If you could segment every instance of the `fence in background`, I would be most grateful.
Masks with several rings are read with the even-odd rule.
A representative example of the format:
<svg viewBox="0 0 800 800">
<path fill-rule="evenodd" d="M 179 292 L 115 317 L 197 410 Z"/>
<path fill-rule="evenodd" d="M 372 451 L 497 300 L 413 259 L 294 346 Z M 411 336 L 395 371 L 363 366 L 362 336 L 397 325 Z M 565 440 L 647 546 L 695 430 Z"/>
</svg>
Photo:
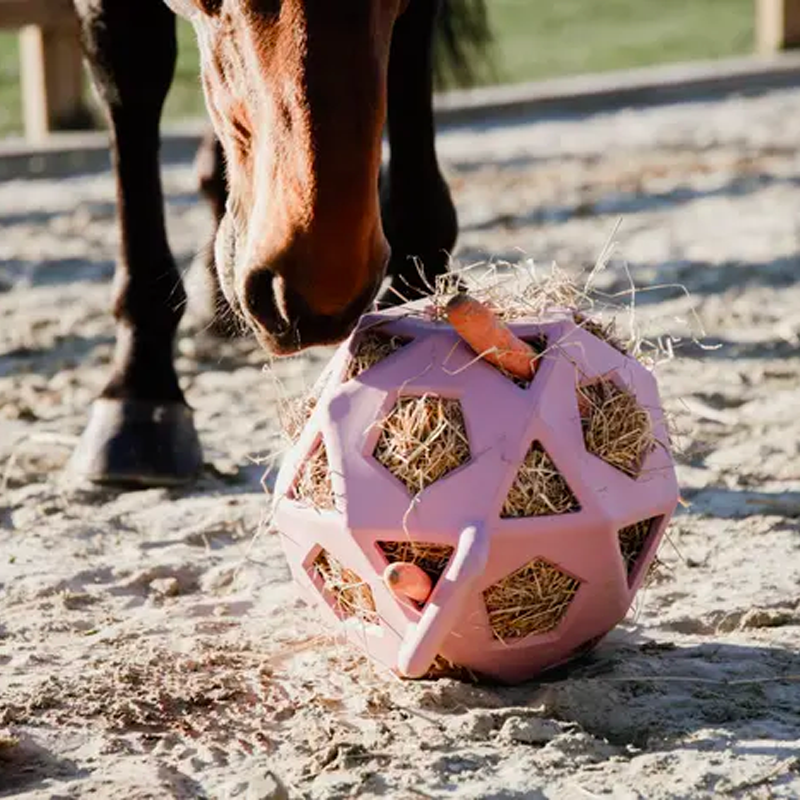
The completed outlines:
<svg viewBox="0 0 800 800">
<path fill-rule="evenodd" d="M 755 39 L 757 52 L 767 55 L 800 45 L 800 0 L 755 0 Z"/>
<path fill-rule="evenodd" d="M 0 0 L 0 28 L 20 29 L 20 44 L 22 95 L 25 138 L 32 142 L 43 141 L 51 130 L 79 127 L 90 118 L 84 100 L 84 75 L 78 38 L 78 30 L 71 0 Z M 756 51 L 764 56 L 800 45 L 800 0 L 754 0 Z"/>
<path fill-rule="evenodd" d="M 0 28 L 19 29 L 23 114 L 25 135 L 28 140 L 34 142 L 43 140 L 51 130 L 84 126 L 90 117 L 84 101 L 84 73 L 78 37 L 78 27 L 71 0 L 0 0 Z"/>
</svg>

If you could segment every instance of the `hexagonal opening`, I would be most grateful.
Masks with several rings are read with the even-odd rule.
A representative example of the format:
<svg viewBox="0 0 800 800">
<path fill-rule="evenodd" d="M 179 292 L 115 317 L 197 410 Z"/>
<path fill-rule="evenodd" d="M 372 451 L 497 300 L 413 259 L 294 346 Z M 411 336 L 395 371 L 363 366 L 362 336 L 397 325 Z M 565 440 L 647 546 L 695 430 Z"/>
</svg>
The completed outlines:
<svg viewBox="0 0 800 800">
<path fill-rule="evenodd" d="M 327 453 L 324 441 L 320 438 L 312 449 L 298 471 L 297 477 L 289 493 L 290 499 L 306 504 L 321 510 L 334 510 L 335 502 Z"/>
<path fill-rule="evenodd" d="M 557 515 L 580 511 L 580 505 L 576 497 L 550 457 L 538 441 L 533 441 L 510 489 L 501 510 L 500 518 L 512 518 Z"/>
<path fill-rule="evenodd" d="M 376 545 L 388 564 L 399 562 L 413 563 L 419 567 L 430 577 L 433 588 L 446 569 L 454 551 L 453 546 L 440 544 L 407 540 L 402 541 L 378 541 Z"/>
<path fill-rule="evenodd" d="M 655 446 L 652 421 L 648 412 L 640 406 L 635 396 L 628 390 L 621 388 L 610 376 L 578 387 L 578 405 L 586 450 L 635 480 L 639 477 L 645 457 Z"/>
<path fill-rule="evenodd" d="M 641 557 L 648 547 L 651 537 L 657 529 L 662 517 L 657 516 L 642 520 L 619 530 L 617 534 L 621 553 L 625 566 L 629 584 L 633 583 L 638 572 Z"/>
<path fill-rule="evenodd" d="M 541 558 L 536 558 L 484 590 L 483 595 L 491 629 L 495 637 L 502 641 L 517 640 L 528 636 L 548 633 L 556 629 L 566 614 L 582 582 L 568 574 L 555 565 Z"/>
<path fill-rule="evenodd" d="M 351 380 L 392 355 L 411 342 L 412 338 L 389 334 L 378 330 L 367 330 L 355 337 L 350 346 L 350 358 L 345 372 L 344 381 Z"/>
<path fill-rule="evenodd" d="M 409 492 L 416 494 L 468 462 L 471 456 L 464 415 L 458 400 L 428 394 L 421 396 L 410 396 L 400 397 L 387 416 L 379 423 L 380 434 L 373 453 L 374 458 L 407 487 Z"/>
<path fill-rule="evenodd" d="M 328 552 L 322 549 L 310 566 L 310 575 L 314 583 L 332 609 L 340 619 L 356 618 L 368 624 L 379 624 L 380 619 L 377 613 L 373 595 L 370 588 L 356 572 L 346 567 Z"/>
</svg>

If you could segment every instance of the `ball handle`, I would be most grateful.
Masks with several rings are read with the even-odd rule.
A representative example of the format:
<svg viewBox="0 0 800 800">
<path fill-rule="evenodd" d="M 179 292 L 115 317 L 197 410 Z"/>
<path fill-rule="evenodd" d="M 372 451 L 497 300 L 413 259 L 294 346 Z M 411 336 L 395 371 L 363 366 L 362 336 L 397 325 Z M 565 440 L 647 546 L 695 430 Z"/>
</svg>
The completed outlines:
<svg viewBox="0 0 800 800">
<path fill-rule="evenodd" d="M 437 656 L 444 641 L 451 631 L 460 614 L 465 600 L 475 579 L 484 572 L 489 552 L 488 539 L 482 524 L 474 524 L 467 527 L 461 532 L 455 553 L 447 569 L 440 579 L 418 623 L 409 625 L 398 654 L 398 670 L 404 677 L 417 678 L 426 674 Z"/>
</svg>

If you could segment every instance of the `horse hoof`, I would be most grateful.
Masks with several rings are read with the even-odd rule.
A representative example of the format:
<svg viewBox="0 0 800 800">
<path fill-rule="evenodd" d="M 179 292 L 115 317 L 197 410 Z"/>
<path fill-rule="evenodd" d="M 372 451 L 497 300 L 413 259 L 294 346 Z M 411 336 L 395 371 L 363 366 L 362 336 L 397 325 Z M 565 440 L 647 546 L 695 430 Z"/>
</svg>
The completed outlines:
<svg viewBox="0 0 800 800">
<path fill-rule="evenodd" d="M 141 401 L 100 398 L 92 405 L 89 421 L 68 466 L 69 473 L 75 477 L 103 484 L 137 487 L 177 486 L 191 482 L 201 471 L 203 462 L 201 447 L 193 422 L 191 409 L 180 403 L 158 404 Z"/>
</svg>

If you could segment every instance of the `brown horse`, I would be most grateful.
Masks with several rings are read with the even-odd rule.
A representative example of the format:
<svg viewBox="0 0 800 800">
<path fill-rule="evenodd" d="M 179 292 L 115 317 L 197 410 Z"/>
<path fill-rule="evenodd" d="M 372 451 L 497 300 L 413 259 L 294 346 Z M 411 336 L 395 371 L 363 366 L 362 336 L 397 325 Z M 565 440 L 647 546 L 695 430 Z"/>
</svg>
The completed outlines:
<svg viewBox="0 0 800 800">
<path fill-rule="evenodd" d="M 166 236 L 158 160 L 160 114 L 172 78 L 176 53 L 174 12 L 192 20 L 201 52 L 202 83 L 215 134 L 202 153 L 201 189 L 211 202 L 219 223 L 213 251 L 223 298 L 270 352 L 280 355 L 343 339 L 376 297 L 387 272 L 406 295 L 424 287 L 417 265 L 422 263 L 427 281 L 444 271 L 457 234 L 456 214 L 434 150 L 433 110 L 434 40 L 439 33 L 451 65 L 463 73 L 471 56 L 489 39 L 482 0 L 225 0 L 126 0 L 75 0 L 87 60 L 109 119 L 116 176 L 121 247 L 115 278 L 116 349 L 112 374 L 97 403 L 72 463 L 76 471 L 97 481 L 154 485 L 190 480 L 202 465 L 200 445 L 173 364 L 173 344 L 185 297 Z M 382 134 L 387 129 L 391 156 L 380 183 Z"/>
</svg>

